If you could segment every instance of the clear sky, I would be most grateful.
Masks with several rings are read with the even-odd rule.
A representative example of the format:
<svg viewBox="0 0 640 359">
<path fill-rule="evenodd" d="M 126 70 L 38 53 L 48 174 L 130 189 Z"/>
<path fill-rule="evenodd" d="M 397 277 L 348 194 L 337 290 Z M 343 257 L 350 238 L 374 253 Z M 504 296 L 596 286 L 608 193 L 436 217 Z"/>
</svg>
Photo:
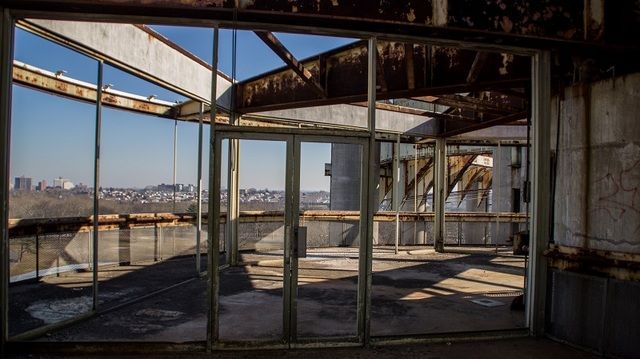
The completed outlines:
<svg viewBox="0 0 640 359">
<path fill-rule="evenodd" d="M 54 178 L 61 176 L 74 182 L 92 185 L 95 120 L 95 105 L 75 101 L 14 85 L 12 113 L 11 178 L 22 175 L 33 178 L 34 184 L 43 179 L 51 183 Z M 135 187 L 172 182 L 173 146 L 174 121 L 105 107 L 102 114 L 101 186 L 106 187 Z M 66 70 L 66 76 L 91 83 L 97 83 L 97 62 L 89 58 L 24 31 L 16 29 L 15 59 L 50 71 Z M 261 188 L 284 189 L 284 143 L 269 141 L 242 141 L 241 188 Z M 282 61 L 251 32 L 238 30 L 236 66 L 236 78 L 242 80 L 284 65 Z M 198 126 L 194 123 L 178 122 L 178 183 L 196 183 Z M 212 29 L 162 26 L 152 26 L 155 30 L 209 63 L 212 57 Z M 184 101 L 184 97 L 109 66 L 104 67 L 104 84 L 113 84 L 114 89 L 144 95 L 157 95 L 159 99 L 170 101 Z M 302 170 L 306 173 L 300 186 L 304 190 L 328 190 L 328 177 L 324 177 L 324 163 L 330 162 L 330 145 L 307 144 L 308 151 L 303 151 Z M 301 59 L 354 41 L 350 39 L 277 33 L 278 37 L 297 58 Z M 232 71 L 231 30 L 220 30 L 219 70 L 231 75 Z M 208 154 L 205 144 L 203 167 L 206 185 Z M 205 140 L 209 137 L 205 125 Z M 226 175 L 221 182 L 226 184 Z"/>
</svg>

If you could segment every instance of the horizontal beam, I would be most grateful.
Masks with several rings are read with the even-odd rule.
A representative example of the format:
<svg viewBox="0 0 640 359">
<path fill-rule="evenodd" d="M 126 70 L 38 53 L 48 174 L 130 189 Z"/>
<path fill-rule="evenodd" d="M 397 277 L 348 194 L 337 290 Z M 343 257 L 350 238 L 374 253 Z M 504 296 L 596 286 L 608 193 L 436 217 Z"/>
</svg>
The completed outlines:
<svg viewBox="0 0 640 359">
<path fill-rule="evenodd" d="M 507 115 L 490 119 L 472 124 L 461 124 L 452 127 L 451 129 L 450 125 L 446 128 L 441 135 L 443 137 L 447 137 L 459 135 L 464 133 L 478 130 L 483 129 L 494 126 L 502 125 L 522 120 L 527 118 L 528 114 L 526 111 L 516 113 Z"/>
<path fill-rule="evenodd" d="M 13 71 L 13 81 L 18 84 L 34 89 L 76 100 L 95 103 L 97 98 L 97 85 L 76 80 L 28 65 L 14 60 Z M 109 89 L 103 89 L 102 94 L 102 101 L 103 105 L 120 109 L 133 111 L 145 114 L 170 118 L 174 118 L 178 112 L 176 108 L 171 103 L 135 95 Z"/>
<path fill-rule="evenodd" d="M 288 65 L 290 69 L 294 71 L 299 77 L 301 79 L 315 91 L 317 95 L 324 98 L 326 95 L 324 90 L 314 78 L 310 71 L 305 68 L 295 57 L 277 38 L 273 33 L 265 31 L 255 31 L 254 33 L 279 57 Z"/>
<path fill-rule="evenodd" d="M 318 32 L 334 29 L 355 32 L 369 31 L 388 34 L 415 34 L 454 41 L 499 42 L 514 46 L 542 48 L 565 43 L 596 43 L 605 39 L 616 39 L 616 35 L 625 35 L 606 30 L 610 28 L 621 33 L 619 26 L 610 26 L 609 8 L 603 0 L 567 0 L 500 2 L 487 2 L 464 0 L 427 0 L 415 2 L 375 2 L 364 0 L 318 1 L 296 0 L 282 1 L 260 0 L 245 1 L 215 0 L 206 1 L 196 0 L 169 1 L 165 0 L 101 0 L 98 6 L 96 0 L 5 0 L 5 7 L 29 10 L 71 12 L 86 16 L 91 13 L 93 18 L 111 19 L 114 15 L 191 19 L 201 24 L 214 21 L 231 24 L 249 24 L 253 23 L 273 26 L 284 25 L 313 28 Z M 611 1 L 628 12 L 634 10 L 635 1 Z M 621 39 L 631 41 L 631 36 Z M 628 27 L 633 23 L 624 23 Z"/>
<path fill-rule="evenodd" d="M 488 56 L 474 83 L 467 83 L 467 74 L 475 59 L 477 52 L 472 50 L 423 45 L 408 44 L 391 41 L 378 41 L 378 82 L 385 84 L 378 89 L 376 97 L 379 100 L 405 98 L 507 88 L 521 88 L 529 82 L 530 74 L 530 61 L 528 57 L 492 53 Z M 237 87 L 238 111 L 244 113 L 336 104 L 363 102 L 367 100 L 367 45 L 365 41 L 358 41 L 299 62 L 319 81 L 326 94 L 326 98 L 319 99 L 312 86 L 302 81 L 296 73 L 288 67 L 283 67 L 261 75 L 239 82 Z"/>
</svg>

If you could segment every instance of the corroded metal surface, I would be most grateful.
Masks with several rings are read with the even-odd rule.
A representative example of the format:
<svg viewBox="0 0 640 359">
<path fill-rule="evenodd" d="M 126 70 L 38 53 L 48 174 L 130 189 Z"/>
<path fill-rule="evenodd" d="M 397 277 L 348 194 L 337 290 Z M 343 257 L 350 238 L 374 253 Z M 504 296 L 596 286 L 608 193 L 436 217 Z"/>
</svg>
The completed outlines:
<svg viewBox="0 0 640 359">
<path fill-rule="evenodd" d="M 389 41 L 378 41 L 378 81 L 380 85 L 377 95 L 378 100 L 406 97 L 463 92 L 479 89 L 519 87 L 525 85 L 530 76 L 530 63 L 527 57 L 504 54 L 489 54 L 485 56 L 482 68 L 474 73 L 474 83 L 468 83 L 467 78 L 476 58 L 477 52 L 470 50 L 411 44 Z M 278 109 L 365 101 L 367 86 L 367 45 L 365 41 L 359 41 L 354 43 L 310 58 L 300 62 L 302 67 L 315 78 L 326 94 L 326 98 L 320 98 L 312 85 L 302 79 L 290 67 L 284 67 L 239 83 L 237 89 L 239 111 L 245 113 Z"/>
<path fill-rule="evenodd" d="M 640 281 L 640 255 L 631 253 L 618 252 L 595 250 L 580 248 L 557 245 L 553 245 L 545 251 L 545 255 L 549 260 L 549 265 L 553 268 L 565 271 L 601 275 L 622 280 L 629 280 Z"/>
<path fill-rule="evenodd" d="M 73 99 L 95 103 L 97 98 L 97 92 L 95 84 L 84 83 L 64 76 L 59 76 L 44 70 L 39 69 L 20 63 L 15 63 L 13 67 L 13 81 L 17 83 L 33 89 L 39 90 Z M 177 114 L 177 110 L 172 106 L 167 103 L 147 99 L 131 94 L 102 90 L 102 105 L 158 116 L 172 118 Z"/>
</svg>

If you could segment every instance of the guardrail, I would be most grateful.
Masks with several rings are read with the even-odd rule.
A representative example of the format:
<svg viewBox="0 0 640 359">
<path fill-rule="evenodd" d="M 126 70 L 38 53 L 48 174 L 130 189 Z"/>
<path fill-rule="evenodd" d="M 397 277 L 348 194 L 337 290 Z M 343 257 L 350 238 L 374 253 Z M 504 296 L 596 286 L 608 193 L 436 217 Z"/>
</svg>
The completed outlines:
<svg viewBox="0 0 640 359">
<path fill-rule="evenodd" d="M 8 227 L 10 237 L 73 232 L 91 232 L 93 225 L 93 216 L 86 217 L 37 218 L 29 219 L 10 219 Z M 187 213 L 180 214 L 166 213 L 143 213 L 136 214 L 99 215 L 98 220 L 98 227 L 100 231 L 107 230 L 140 228 L 157 226 L 162 227 L 196 224 L 196 215 Z M 482 222 L 505 223 L 524 223 L 528 220 L 526 214 L 505 212 L 501 213 L 473 212 L 448 212 L 445 216 L 445 222 Z M 300 219 L 307 221 L 326 221 L 359 220 L 360 212 L 354 211 L 306 210 L 300 212 Z M 259 223 L 284 221 L 284 211 L 240 211 L 240 223 Z M 400 222 L 431 221 L 435 218 L 435 213 L 431 212 L 418 213 L 412 212 L 400 212 L 399 216 Z M 385 211 L 374 214 L 374 222 L 396 222 L 396 212 L 389 212 Z M 221 223 L 226 223 L 226 213 L 221 213 L 220 217 Z M 205 224 L 208 219 L 208 214 L 204 213 L 202 219 Z"/>
<path fill-rule="evenodd" d="M 75 270 L 91 269 L 93 216 L 84 217 L 13 219 L 9 221 L 10 270 L 12 283 Z M 167 213 L 144 213 L 136 214 L 102 215 L 98 216 L 99 242 L 99 265 L 143 263 L 152 263 L 183 255 L 194 255 L 196 251 L 196 215 L 188 213 L 179 214 Z M 357 246 L 359 233 L 358 229 L 359 211 L 306 210 L 300 213 L 301 224 L 309 227 L 309 247 Z M 374 216 L 374 244 L 380 246 L 396 244 L 395 233 L 399 233 L 399 245 L 427 245 L 432 242 L 431 227 L 435 217 L 434 213 L 401 212 L 397 218 L 395 212 L 377 212 Z M 488 241 L 490 227 L 499 224 L 518 224 L 527 222 L 526 214 L 514 213 L 453 212 L 445 214 L 448 225 L 448 245 L 470 244 L 479 245 L 495 244 L 499 240 Z M 284 211 L 241 211 L 240 216 L 239 247 L 244 250 L 281 250 L 285 215 Z M 206 253 L 207 240 L 204 232 L 200 246 L 201 253 Z M 225 247 L 224 225 L 219 237 L 221 252 Z M 220 220 L 223 225 L 227 222 L 226 213 L 222 213 Z M 474 232 L 474 241 L 464 239 L 470 232 Z M 208 215 L 203 213 L 203 223 L 207 223 Z M 395 221 L 399 220 L 400 230 L 396 231 Z"/>
</svg>

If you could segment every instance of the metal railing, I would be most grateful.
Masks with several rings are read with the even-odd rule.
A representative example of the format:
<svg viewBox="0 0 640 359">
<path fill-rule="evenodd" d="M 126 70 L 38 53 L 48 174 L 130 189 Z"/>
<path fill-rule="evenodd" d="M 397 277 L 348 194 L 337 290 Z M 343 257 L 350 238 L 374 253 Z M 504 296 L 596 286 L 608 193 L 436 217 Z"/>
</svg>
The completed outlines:
<svg viewBox="0 0 640 359">
<path fill-rule="evenodd" d="M 91 270 L 93 217 L 67 217 L 59 218 L 14 219 L 9 221 L 10 270 L 12 283 L 41 278 L 48 275 L 58 275 L 66 271 Z M 195 255 L 196 218 L 194 214 L 150 213 L 144 214 L 99 215 L 97 228 L 100 232 L 98 244 L 99 265 L 142 263 L 153 263 L 178 256 Z M 374 244 L 380 246 L 398 244 L 403 245 L 428 245 L 433 243 L 432 226 L 435 216 L 433 212 L 418 213 L 401 211 L 396 218 L 396 212 L 377 212 L 374 216 Z M 527 220 L 526 215 L 521 213 L 452 212 L 446 214 L 447 234 L 446 245 L 500 245 L 508 244 L 489 237 L 491 227 L 500 224 L 524 224 Z M 342 246 L 357 240 L 360 211 L 307 210 L 300 213 L 301 224 L 310 227 L 310 233 L 316 233 L 318 238 L 308 238 L 309 247 Z M 248 250 L 266 247 L 256 245 L 261 242 L 280 243 L 285 215 L 283 211 L 241 211 L 239 221 L 242 226 L 239 235 L 240 249 Z M 220 249 L 224 253 L 226 213 L 221 213 Z M 202 253 L 206 253 L 207 242 L 203 241 L 200 248 Z M 396 225 L 400 225 L 398 242 L 395 238 Z M 207 222 L 208 215 L 203 213 L 203 223 Z M 203 237 L 205 237 L 207 225 L 203 225 Z M 270 242 L 267 238 L 276 239 Z"/>
</svg>

